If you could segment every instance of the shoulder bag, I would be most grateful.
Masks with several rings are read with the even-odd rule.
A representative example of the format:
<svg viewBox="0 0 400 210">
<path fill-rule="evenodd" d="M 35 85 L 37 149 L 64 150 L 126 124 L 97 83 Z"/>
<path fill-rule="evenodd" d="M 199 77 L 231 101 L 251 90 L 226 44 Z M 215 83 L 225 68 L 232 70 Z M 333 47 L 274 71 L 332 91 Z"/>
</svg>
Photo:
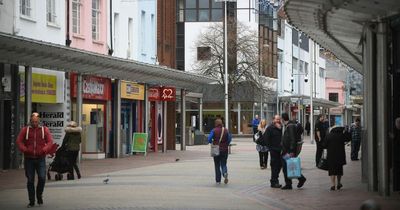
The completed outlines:
<svg viewBox="0 0 400 210">
<path fill-rule="evenodd" d="M 211 157 L 219 156 L 220 152 L 219 147 L 219 143 L 221 142 L 224 132 L 225 128 L 224 130 L 224 127 L 222 127 L 222 130 L 218 144 L 214 145 L 212 142 L 211 146 L 211 150 L 210 151 Z"/>
</svg>

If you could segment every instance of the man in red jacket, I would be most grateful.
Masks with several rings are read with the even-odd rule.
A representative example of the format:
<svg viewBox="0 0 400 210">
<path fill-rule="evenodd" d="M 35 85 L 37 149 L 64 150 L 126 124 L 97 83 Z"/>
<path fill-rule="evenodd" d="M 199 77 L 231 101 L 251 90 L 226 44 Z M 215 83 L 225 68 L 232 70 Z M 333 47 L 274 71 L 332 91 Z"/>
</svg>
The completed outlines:
<svg viewBox="0 0 400 210">
<path fill-rule="evenodd" d="M 53 142 L 52 136 L 48 128 L 39 124 L 40 117 L 38 113 L 34 112 L 31 116 L 31 120 L 29 125 L 23 128 L 19 134 L 17 140 L 17 144 L 19 149 L 24 155 L 24 164 L 25 174 L 27 178 L 27 186 L 29 198 L 29 203 L 27 207 L 29 208 L 35 206 L 35 189 L 34 185 L 35 179 L 35 170 L 38 175 L 38 182 L 36 190 L 36 194 L 37 202 L 41 206 L 43 203 L 42 194 L 44 190 L 46 176 L 46 166 L 45 159 L 46 155 L 50 152 Z"/>
</svg>

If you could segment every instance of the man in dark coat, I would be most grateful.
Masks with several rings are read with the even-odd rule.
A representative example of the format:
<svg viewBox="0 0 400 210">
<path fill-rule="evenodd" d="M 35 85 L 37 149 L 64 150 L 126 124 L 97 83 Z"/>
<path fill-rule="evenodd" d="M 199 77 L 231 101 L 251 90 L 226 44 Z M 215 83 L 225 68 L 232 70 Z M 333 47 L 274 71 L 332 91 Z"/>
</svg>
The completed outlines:
<svg viewBox="0 0 400 210">
<path fill-rule="evenodd" d="M 325 118 L 326 117 L 322 114 L 321 113 L 318 117 L 318 120 L 315 126 L 315 132 L 316 150 L 316 158 L 315 156 L 316 166 L 317 166 L 320 161 L 322 155 L 323 149 L 323 141 L 326 135 L 326 129 L 324 124 Z"/>
<path fill-rule="evenodd" d="M 289 155 L 291 157 L 295 157 L 300 153 L 296 150 L 298 149 L 298 144 L 301 143 L 301 138 L 300 140 L 297 134 L 297 129 L 296 122 L 290 121 L 289 122 L 289 117 L 287 113 L 283 113 L 282 115 L 282 119 L 285 127 L 285 131 L 283 136 L 282 138 L 282 165 L 286 184 L 280 189 L 287 190 L 292 189 L 292 180 L 287 177 L 287 166 L 286 161 L 283 157 L 285 157 Z M 300 188 L 305 184 L 306 179 L 301 173 L 301 177 L 297 179 L 299 180 L 297 187 Z"/>
<path fill-rule="evenodd" d="M 263 137 L 269 150 L 271 158 L 270 162 L 271 170 L 271 177 L 270 181 L 272 189 L 273 188 L 280 188 L 281 186 L 279 183 L 279 173 L 281 169 L 281 152 L 282 148 L 281 144 L 282 132 L 281 119 L 279 115 L 275 115 L 273 122 L 268 126 Z"/>
</svg>

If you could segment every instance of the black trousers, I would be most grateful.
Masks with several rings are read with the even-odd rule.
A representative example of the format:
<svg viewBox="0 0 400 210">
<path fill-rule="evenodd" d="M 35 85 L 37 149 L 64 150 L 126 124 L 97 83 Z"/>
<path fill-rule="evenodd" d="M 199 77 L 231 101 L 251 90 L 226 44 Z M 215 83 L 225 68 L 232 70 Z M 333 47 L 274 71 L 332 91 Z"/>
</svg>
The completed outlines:
<svg viewBox="0 0 400 210">
<path fill-rule="evenodd" d="M 259 152 L 259 157 L 260 167 L 267 167 L 268 157 L 268 152 Z"/>
<path fill-rule="evenodd" d="M 72 179 L 74 178 L 74 168 L 75 170 L 75 171 L 79 179 L 81 176 L 80 171 L 78 166 L 77 165 L 77 159 L 79 152 L 80 151 L 67 151 L 68 159 L 70 166 L 70 171 L 69 169 Z"/>
<path fill-rule="evenodd" d="M 351 145 L 351 160 L 357 160 L 358 158 L 358 154 L 360 149 L 361 141 L 357 140 L 352 140 Z"/>
<path fill-rule="evenodd" d="M 315 156 L 316 166 L 317 166 L 320 161 L 321 157 L 322 157 L 323 149 L 322 142 L 320 141 L 316 141 L 316 158 Z"/>
<path fill-rule="evenodd" d="M 270 150 L 269 153 L 270 151 L 271 161 L 270 159 L 271 173 L 271 177 L 270 181 L 271 185 L 274 184 L 279 184 L 279 174 L 282 166 L 281 155 L 281 151 Z"/>
</svg>

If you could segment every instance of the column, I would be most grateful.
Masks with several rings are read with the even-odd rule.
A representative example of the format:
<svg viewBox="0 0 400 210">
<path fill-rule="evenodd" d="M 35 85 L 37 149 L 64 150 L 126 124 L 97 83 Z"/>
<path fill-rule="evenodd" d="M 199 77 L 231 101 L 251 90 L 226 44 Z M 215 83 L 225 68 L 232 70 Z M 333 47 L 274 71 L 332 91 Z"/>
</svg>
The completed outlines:
<svg viewBox="0 0 400 210">
<path fill-rule="evenodd" d="M 203 99 L 201 96 L 199 99 L 199 128 L 200 132 L 203 132 Z"/>
<path fill-rule="evenodd" d="M 165 101 L 161 102 L 163 103 L 163 132 L 163 153 L 166 153 L 167 151 L 167 102 Z M 173 141 L 175 140 L 173 139 L 172 139 Z"/>
<path fill-rule="evenodd" d="M 238 116 L 237 114 L 238 119 L 237 121 L 238 123 L 237 127 L 238 125 L 238 133 L 236 134 L 241 134 L 241 104 L 242 103 L 238 102 Z"/>
<path fill-rule="evenodd" d="M 387 135 L 388 127 L 388 113 L 387 109 L 388 105 L 388 100 L 387 93 L 388 89 L 387 72 L 388 67 L 387 64 L 387 23 L 383 22 L 378 23 L 377 42 L 377 75 L 376 79 L 377 101 L 377 118 L 377 136 L 377 150 L 378 166 L 377 164 L 378 172 L 378 189 L 380 194 L 384 196 L 389 196 L 390 191 L 389 182 L 389 173 L 387 153 L 388 153 L 388 144 L 387 146 L 388 139 Z"/>
<path fill-rule="evenodd" d="M 120 140 L 121 134 L 120 128 L 121 124 L 121 80 L 115 78 L 114 83 L 115 87 L 114 88 L 114 97 L 113 104 L 114 102 L 113 111 L 114 114 L 113 119 L 113 129 L 114 127 L 113 134 L 113 139 L 114 139 L 113 143 L 114 147 L 113 156 L 115 158 L 119 158 L 121 154 L 121 138 Z"/>
<path fill-rule="evenodd" d="M 23 123 L 30 123 L 30 119 L 32 112 L 32 67 L 28 66 L 25 66 L 25 102 L 24 106 L 25 110 L 25 122 Z"/>
<path fill-rule="evenodd" d="M 181 149 L 182 151 L 186 150 L 186 136 L 185 138 L 186 132 L 185 128 L 186 116 L 186 93 L 185 89 L 181 89 L 181 117 L 180 121 L 181 131 Z"/>
<path fill-rule="evenodd" d="M 82 119 L 83 101 L 83 95 L 82 97 L 83 89 L 83 84 L 82 86 L 83 81 L 82 74 L 78 74 L 77 76 L 77 80 L 76 99 L 76 112 L 75 121 L 76 121 L 78 125 L 82 127 Z M 82 144 L 80 144 L 80 148 L 78 158 L 78 163 L 82 162 L 81 161 L 82 153 Z M 74 83 L 73 85 L 75 85 Z"/>
</svg>

